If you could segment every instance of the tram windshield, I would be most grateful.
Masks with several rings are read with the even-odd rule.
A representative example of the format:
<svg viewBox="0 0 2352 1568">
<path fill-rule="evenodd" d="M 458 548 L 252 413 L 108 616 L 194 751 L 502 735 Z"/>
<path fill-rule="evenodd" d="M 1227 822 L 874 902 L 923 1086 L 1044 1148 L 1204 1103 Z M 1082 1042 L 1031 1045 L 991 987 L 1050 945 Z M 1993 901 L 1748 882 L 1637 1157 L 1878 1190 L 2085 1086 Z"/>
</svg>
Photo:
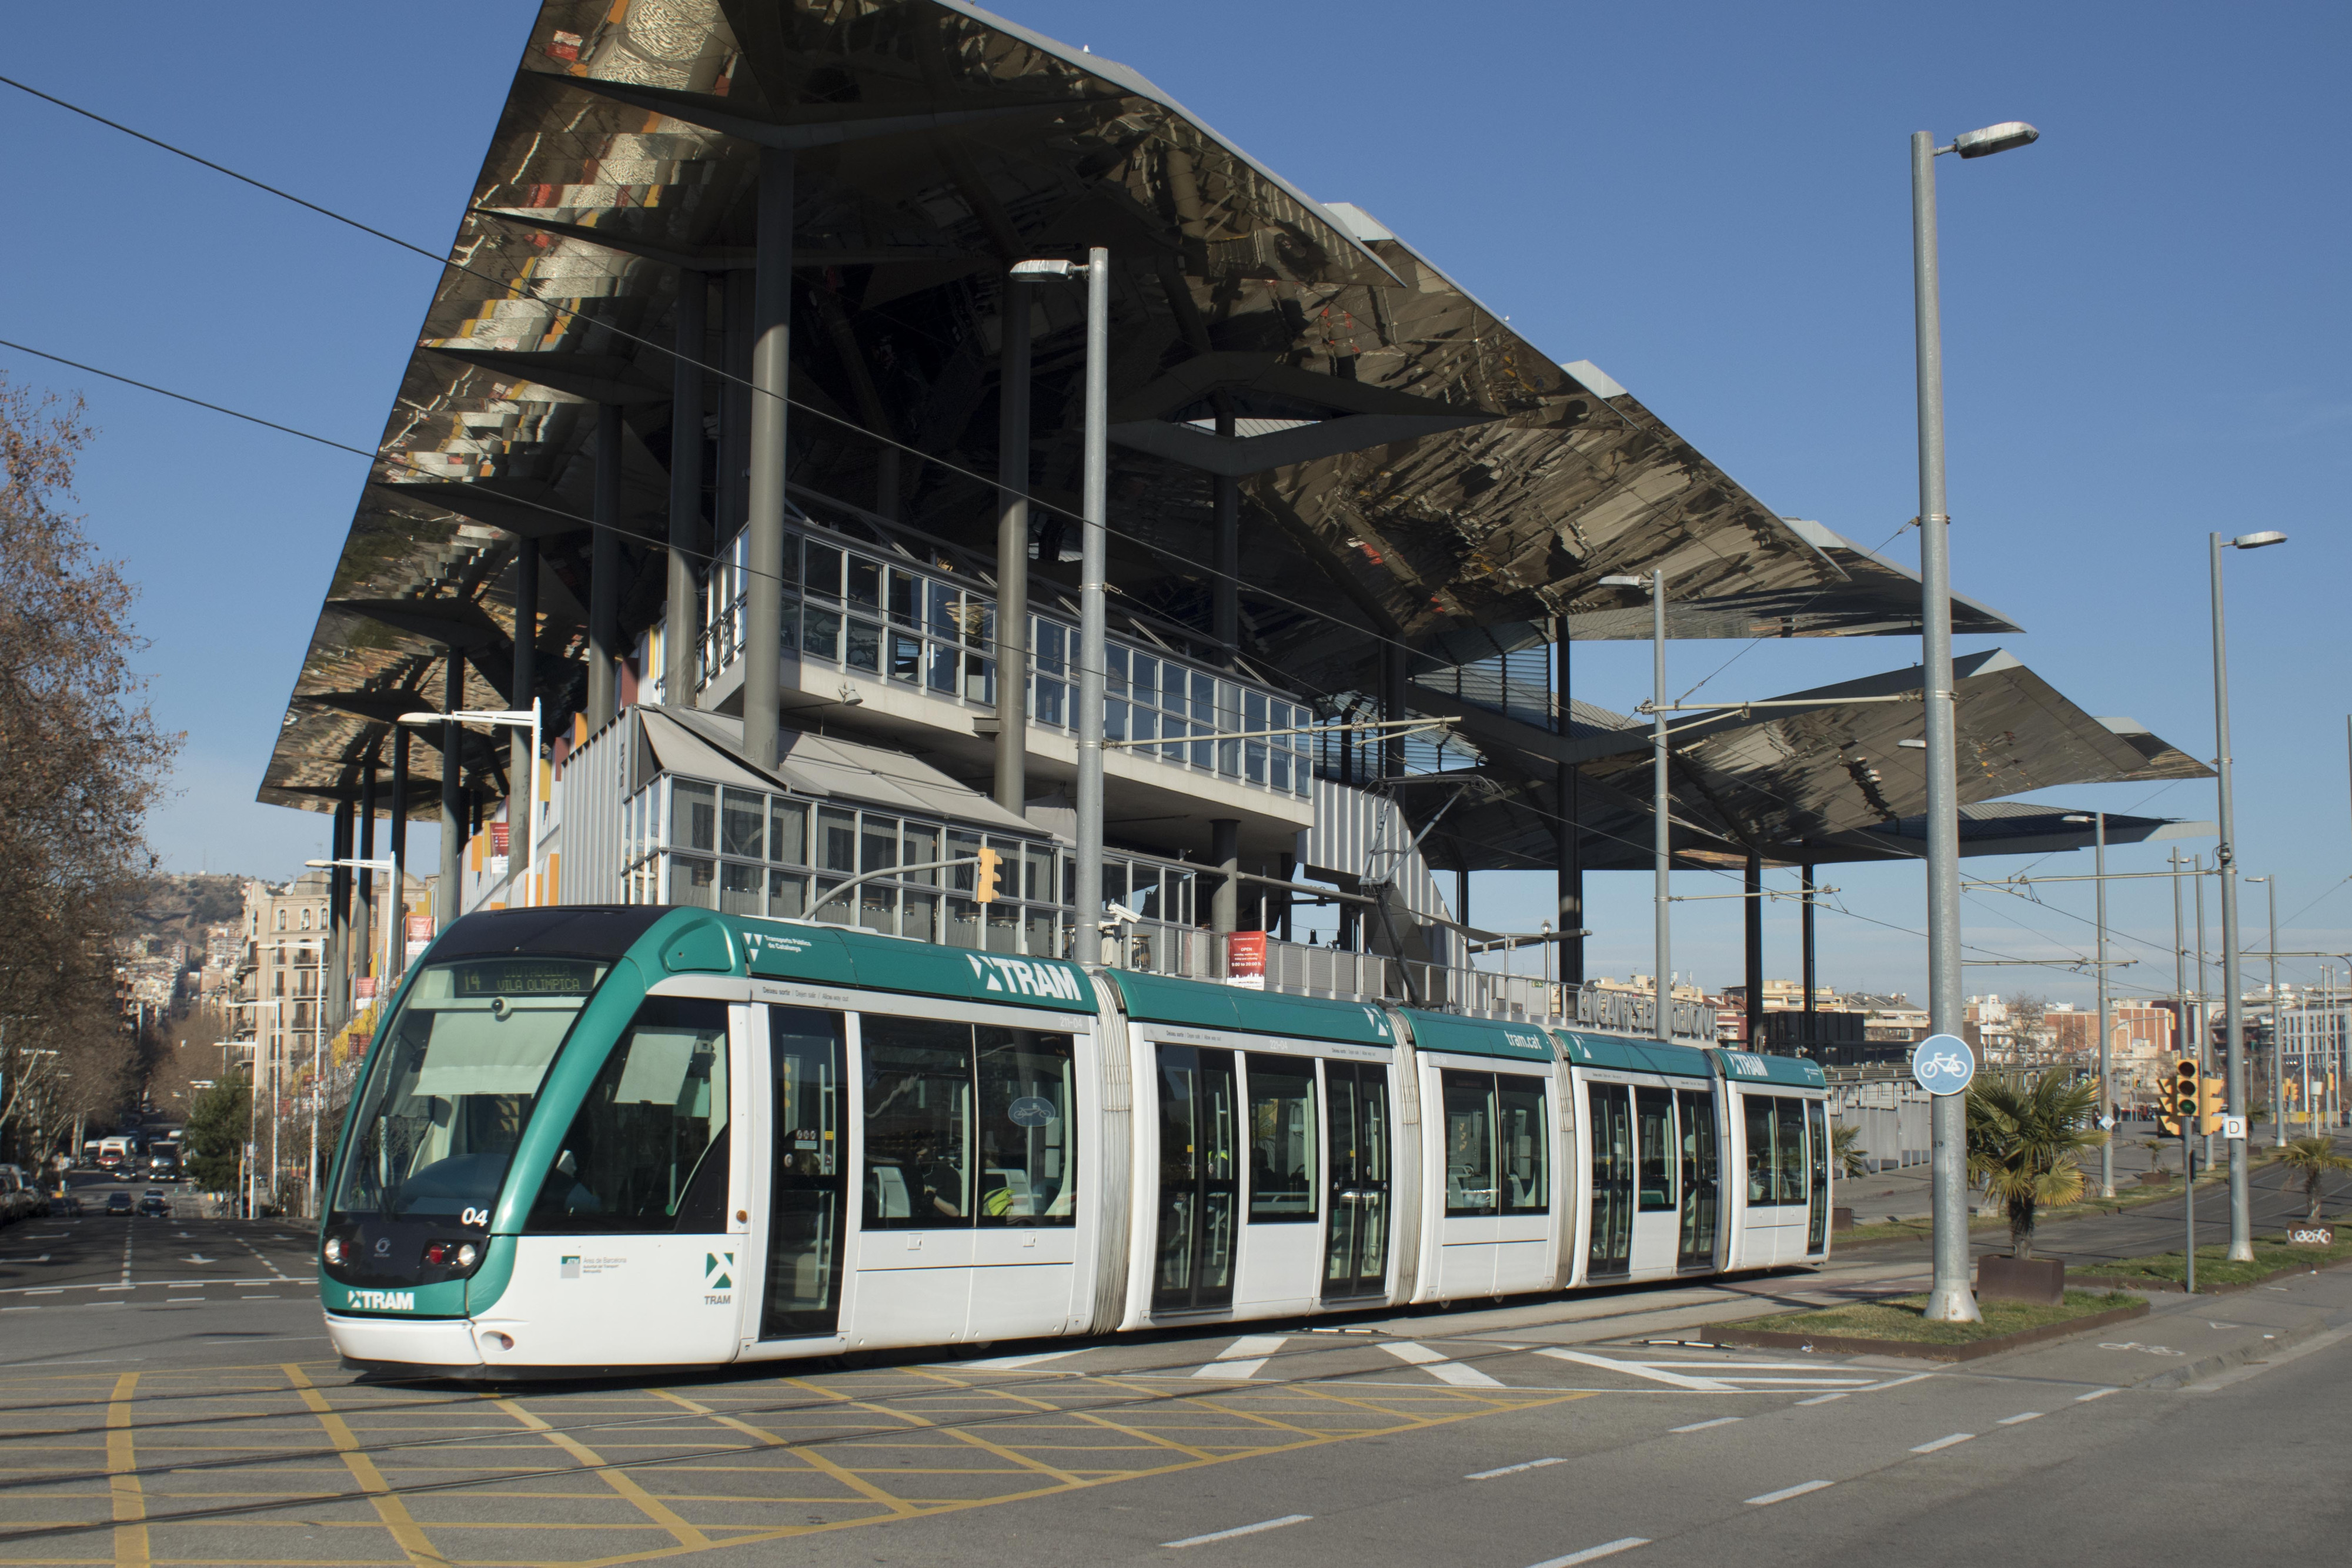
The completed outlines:
<svg viewBox="0 0 2352 1568">
<path fill-rule="evenodd" d="M 581 1009 L 610 967 L 608 960 L 554 956 L 492 956 L 429 965 L 410 988 L 376 1056 L 362 1092 L 332 1219 L 457 1219 L 465 1209 L 493 1207 L 545 1074 Z"/>
</svg>

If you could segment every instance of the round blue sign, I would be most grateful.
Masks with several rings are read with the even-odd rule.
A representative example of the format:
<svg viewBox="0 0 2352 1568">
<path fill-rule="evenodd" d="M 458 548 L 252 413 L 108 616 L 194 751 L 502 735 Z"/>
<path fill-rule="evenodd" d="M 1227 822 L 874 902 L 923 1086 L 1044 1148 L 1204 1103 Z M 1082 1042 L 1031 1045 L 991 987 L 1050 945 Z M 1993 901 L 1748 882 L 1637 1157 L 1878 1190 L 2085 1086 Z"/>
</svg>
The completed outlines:
<svg viewBox="0 0 2352 1568">
<path fill-rule="evenodd" d="M 1013 1099 L 1007 1107 L 1007 1117 L 1016 1124 L 1030 1127 L 1043 1126 L 1059 1120 L 1058 1110 L 1052 1099 L 1036 1096 L 1024 1096 Z"/>
<path fill-rule="evenodd" d="M 1934 1034 L 1918 1042 L 1911 1056 L 1911 1069 L 1916 1081 L 1932 1095 L 1954 1094 L 1965 1091 L 1972 1080 L 1976 1066 L 1972 1051 L 1963 1040 L 1952 1034 Z"/>
</svg>

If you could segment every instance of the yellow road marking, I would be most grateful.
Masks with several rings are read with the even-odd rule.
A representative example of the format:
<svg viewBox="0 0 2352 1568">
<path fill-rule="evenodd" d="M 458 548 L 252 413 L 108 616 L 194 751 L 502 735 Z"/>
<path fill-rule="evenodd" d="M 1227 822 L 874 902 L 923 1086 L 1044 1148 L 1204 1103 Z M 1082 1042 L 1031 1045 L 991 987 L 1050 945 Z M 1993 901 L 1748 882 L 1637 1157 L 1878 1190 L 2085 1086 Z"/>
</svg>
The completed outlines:
<svg viewBox="0 0 2352 1568">
<path fill-rule="evenodd" d="M 569 1454 L 584 1466 L 593 1467 L 606 1484 L 687 1548 L 700 1550 L 714 1544 L 709 1538 L 654 1497 L 624 1471 L 612 1466 L 598 1454 L 524 1408 L 516 1400 L 501 1398 L 495 1402 L 509 1414 Z"/>
<path fill-rule="evenodd" d="M 446 1568 L 446 1559 L 438 1552 L 369 1456 L 360 1451 L 360 1445 L 342 1416 L 337 1414 L 298 1364 L 286 1363 L 280 1368 L 307 1406 L 318 1418 L 347 1468 L 363 1490 L 392 1538 L 415 1568 Z"/>
<path fill-rule="evenodd" d="M 134 1372 L 117 1377 L 108 1408 L 106 1448 L 113 1519 L 118 1522 L 113 1532 L 114 1561 L 118 1568 L 145 1568 L 150 1562 L 150 1545 L 142 1484 L 136 1471 L 135 1446 L 132 1427 L 132 1398 L 141 1375 Z"/>
<path fill-rule="evenodd" d="M 856 1473 L 811 1448 L 792 1448 L 788 1439 L 667 1390 L 656 1390 L 657 1396 L 771 1446 L 789 1448 L 795 1457 L 805 1460 L 814 1469 L 902 1517 L 921 1511 L 919 1508 L 875 1486 Z"/>
</svg>

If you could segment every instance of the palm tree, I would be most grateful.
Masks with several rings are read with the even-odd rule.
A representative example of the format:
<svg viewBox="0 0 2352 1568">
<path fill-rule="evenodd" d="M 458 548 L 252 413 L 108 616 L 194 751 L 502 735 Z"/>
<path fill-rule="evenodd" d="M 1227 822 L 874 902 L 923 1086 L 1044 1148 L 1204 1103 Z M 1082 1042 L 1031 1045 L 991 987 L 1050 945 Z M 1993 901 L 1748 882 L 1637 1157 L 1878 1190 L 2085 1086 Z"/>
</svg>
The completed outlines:
<svg viewBox="0 0 2352 1568">
<path fill-rule="evenodd" d="M 2321 1216 L 2321 1186 L 2324 1176 L 2332 1170 L 2352 1170 L 2352 1159 L 2335 1153 L 2332 1138 L 2315 1136 L 2290 1141 L 2276 1151 L 2273 1158 L 2301 1176 L 2308 1205 L 2306 1223 L 2317 1223 Z"/>
<path fill-rule="evenodd" d="M 1857 1178 L 1870 1174 L 1867 1159 L 1859 1144 L 1860 1128 L 1844 1124 L 1832 1126 L 1832 1158 L 1837 1162 L 1840 1178 Z"/>
<path fill-rule="evenodd" d="M 1970 1180 L 1982 1180 L 1990 1196 L 2005 1204 L 2014 1258 L 2029 1260 L 2039 1209 L 2073 1205 L 2084 1197 L 2084 1184 L 2079 1163 L 2082 1153 L 2102 1145 L 2108 1135 L 2093 1125 L 2096 1097 L 2095 1084 L 2054 1068 L 2029 1079 L 2016 1073 L 1978 1078 L 1968 1091 L 1968 1170 Z"/>
</svg>

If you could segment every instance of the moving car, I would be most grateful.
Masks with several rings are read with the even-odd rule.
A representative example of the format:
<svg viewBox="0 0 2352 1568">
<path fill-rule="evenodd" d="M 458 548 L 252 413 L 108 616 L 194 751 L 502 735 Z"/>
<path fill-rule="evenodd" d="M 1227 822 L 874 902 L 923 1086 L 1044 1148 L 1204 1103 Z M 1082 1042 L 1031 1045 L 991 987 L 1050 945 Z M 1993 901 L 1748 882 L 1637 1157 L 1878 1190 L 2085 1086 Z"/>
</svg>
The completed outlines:
<svg viewBox="0 0 2352 1568">
<path fill-rule="evenodd" d="M 167 1218 L 170 1212 L 169 1204 L 163 1193 L 159 1189 L 150 1188 L 136 1206 L 139 1214 Z"/>
<path fill-rule="evenodd" d="M 133 1205 L 129 1192 L 117 1191 L 109 1197 L 104 1213 L 110 1216 L 130 1217 L 133 1212 Z"/>
</svg>

